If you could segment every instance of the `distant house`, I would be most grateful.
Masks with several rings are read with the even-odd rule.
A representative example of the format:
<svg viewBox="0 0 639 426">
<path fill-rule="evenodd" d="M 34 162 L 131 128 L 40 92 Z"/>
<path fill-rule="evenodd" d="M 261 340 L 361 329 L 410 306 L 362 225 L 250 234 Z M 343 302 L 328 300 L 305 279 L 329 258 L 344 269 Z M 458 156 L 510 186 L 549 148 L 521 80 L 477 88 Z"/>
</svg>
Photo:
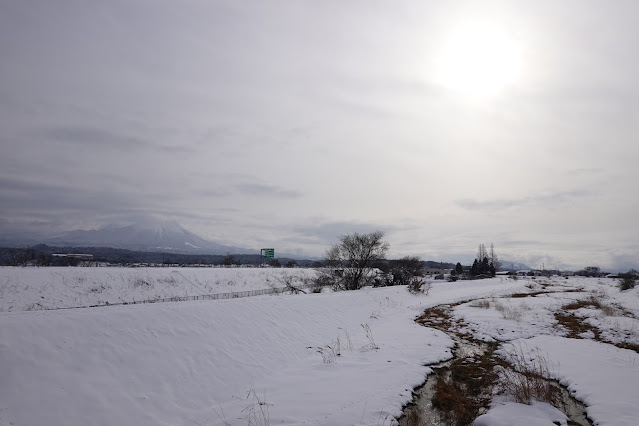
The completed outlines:
<svg viewBox="0 0 639 426">
<path fill-rule="evenodd" d="M 450 274 L 451 270 L 447 269 L 437 268 L 424 268 L 424 271 L 423 269 L 425 275 L 441 275 Z"/>
<path fill-rule="evenodd" d="M 62 259 L 67 259 L 67 265 L 76 266 L 99 266 L 97 262 L 93 261 L 93 254 L 77 253 L 55 253 L 51 256 Z"/>
<path fill-rule="evenodd" d="M 572 271 L 562 271 L 561 276 L 565 277 L 574 276 L 574 272 Z"/>
<path fill-rule="evenodd" d="M 51 256 L 58 257 L 64 257 L 73 258 L 84 259 L 84 260 L 93 258 L 93 254 L 70 253 L 66 253 L 62 254 L 55 253 Z"/>
</svg>

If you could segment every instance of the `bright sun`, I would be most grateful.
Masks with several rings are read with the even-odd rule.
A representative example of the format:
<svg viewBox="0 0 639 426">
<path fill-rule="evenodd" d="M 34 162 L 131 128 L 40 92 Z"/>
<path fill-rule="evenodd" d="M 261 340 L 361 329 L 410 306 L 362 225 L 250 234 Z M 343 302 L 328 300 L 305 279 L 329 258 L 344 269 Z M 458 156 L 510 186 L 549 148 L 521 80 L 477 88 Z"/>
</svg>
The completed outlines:
<svg viewBox="0 0 639 426">
<path fill-rule="evenodd" d="M 437 74 L 438 82 L 448 88 L 457 91 L 470 98 L 483 98 L 495 96 L 508 87 L 518 82 L 521 72 L 521 58 L 519 47 L 515 41 L 505 33 L 491 26 L 484 24 L 466 24 L 453 31 L 443 45 L 437 63 L 438 67 Z"/>
</svg>

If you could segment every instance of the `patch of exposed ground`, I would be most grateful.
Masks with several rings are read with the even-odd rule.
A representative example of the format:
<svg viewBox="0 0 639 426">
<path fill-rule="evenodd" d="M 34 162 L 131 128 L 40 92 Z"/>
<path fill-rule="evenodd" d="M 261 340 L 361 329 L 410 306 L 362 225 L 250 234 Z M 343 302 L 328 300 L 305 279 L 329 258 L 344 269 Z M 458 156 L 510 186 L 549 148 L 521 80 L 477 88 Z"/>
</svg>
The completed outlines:
<svg viewBox="0 0 639 426">
<path fill-rule="evenodd" d="M 633 317 L 633 315 L 619 307 L 603 303 L 599 298 L 592 296 L 588 298 L 576 300 L 562 306 L 562 311 L 554 313 L 555 318 L 558 322 L 558 326 L 564 329 L 567 333 L 566 337 L 579 339 L 591 332 L 593 340 L 613 345 L 623 349 L 629 349 L 639 353 L 639 344 L 624 342 L 613 342 L 602 337 L 602 334 L 598 327 L 587 322 L 587 317 L 582 317 L 570 312 L 584 308 L 600 310 L 604 315 L 611 316 L 626 316 Z"/>
<path fill-rule="evenodd" d="M 571 338 L 583 338 L 584 333 L 592 332 L 595 340 L 601 341 L 600 332 L 598 328 L 584 321 L 584 319 L 577 316 L 576 315 L 563 312 L 555 312 L 554 316 L 558 323 L 567 333 L 566 337 Z"/>
<path fill-rule="evenodd" d="M 432 398 L 432 406 L 438 410 L 443 424 L 459 426 L 472 424 L 473 420 L 488 410 L 492 397 L 492 391 L 499 377 L 495 372 L 495 366 L 503 363 L 494 353 L 498 343 L 486 344 L 485 351 L 469 357 L 457 358 L 447 367 L 438 370 L 435 378 L 434 391 Z"/>
<path fill-rule="evenodd" d="M 501 345 L 497 342 L 486 343 L 475 339 L 471 334 L 461 331 L 467 325 L 463 320 L 454 318 L 450 310 L 458 304 L 436 306 L 427 310 L 415 320 L 422 325 L 435 328 L 445 332 L 455 340 L 454 356 L 451 360 L 432 366 L 434 373 L 424 384 L 414 390 L 413 402 L 404 407 L 403 414 L 398 420 L 400 426 L 420 426 L 439 425 L 462 426 L 472 425 L 474 420 L 489 409 L 495 391 L 513 391 L 504 388 L 503 377 L 511 375 L 522 374 L 527 376 L 526 383 L 533 383 L 545 389 L 544 393 L 546 401 L 554 405 L 576 421 L 569 421 L 569 425 L 588 425 L 592 424 L 584 415 L 585 407 L 571 397 L 568 391 L 557 383 L 531 371 L 516 372 L 522 368 L 511 364 L 494 353 Z M 503 371 L 510 372 L 504 375 Z M 540 395 L 535 395 L 538 400 Z"/>
<path fill-rule="evenodd" d="M 434 373 L 423 385 L 415 389 L 413 401 L 404 408 L 404 415 L 397 420 L 401 426 L 470 425 L 474 419 L 489 408 L 493 388 L 498 377 L 494 371 L 494 366 L 503 362 L 495 354 L 498 343 L 470 342 L 455 338 L 456 344 L 453 350 L 454 357 L 450 360 L 432 366 Z"/>
</svg>

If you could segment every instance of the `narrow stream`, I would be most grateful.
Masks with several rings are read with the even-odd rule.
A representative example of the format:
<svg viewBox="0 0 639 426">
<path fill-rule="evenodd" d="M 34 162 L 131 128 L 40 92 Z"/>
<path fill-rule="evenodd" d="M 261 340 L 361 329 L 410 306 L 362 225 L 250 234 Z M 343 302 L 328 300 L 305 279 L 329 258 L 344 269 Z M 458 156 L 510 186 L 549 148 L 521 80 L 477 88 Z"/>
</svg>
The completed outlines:
<svg viewBox="0 0 639 426">
<path fill-rule="evenodd" d="M 476 360 L 492 353 L 496 346 L 485 343 L 471 341 L 452 335 L 456 343 L 453 352 L 453 358 L 443 362 L 430 366 L 434 371 L 423 384 L 413 390 L 413 401 L 405 406 L 403 414 L 398 420 L 400 426 L 447 426 L 451 424 L 449 419 L 432 403 L 436 392 L 435 388 L 438 380 L 452 380 L 451 365 L 461 363 L 474 364 Z M 567 416 L 570 420 L 567 424 L 577 426 L 592 426 L 593 424 L 586 416 L 586 406 L 571 396 L 568 390 L 557 382 L 552 380 L 547 380 L 557 391 L 553 405 Z M 482 390 L 481 397 L 489 401 L 492 395 L 493 387 Z M 484 413 L 487 409 L 480 407 L 475 417 Z"/>
<path fill-rule="evenodd" d="M 398 420 L 400 426 L 433 426 L 446 425 L 445 421 L 441 419 L 439 410 L 433 406 L 433 397 L 435 393 L 435 384 L 440 374 L 446 375 L 446 371 L 456 359 L 468 358 L 483 354 L 487 349 L 487 345 L 475 344 L 459 338 L 452 336 L 455 341 L 455 346 L 453 349 L 453 358 L 430 366 L 435 371 L 429 375 L 424 383 L 414 389 L 412 402 L 405 407 L 403 414 Z"/>
</svg>

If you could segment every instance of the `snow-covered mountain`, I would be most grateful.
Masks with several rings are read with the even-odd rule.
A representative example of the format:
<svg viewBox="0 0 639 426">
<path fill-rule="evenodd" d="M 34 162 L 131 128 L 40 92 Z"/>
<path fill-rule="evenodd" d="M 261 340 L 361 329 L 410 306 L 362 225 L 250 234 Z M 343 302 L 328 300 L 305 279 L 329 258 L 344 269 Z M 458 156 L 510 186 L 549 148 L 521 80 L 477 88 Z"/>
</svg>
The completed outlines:
<svg viewBox="0 0 639 426">
<path fill-rule="evenodd" d="M 149 221 L 126 226 L 108 225 L 95 230 L 74 230 L 46 239 L 45 243 L 50 245 L 84 247 L 94 246 L 119 248 L 142 251 L 162 251 L 178 253 L 211 254 L 244 253 L 256 253 L 256 251 L 218 244 L 204 239 L 185 229 L 175 221 Z"/>
<path fill-rule="evenodd" d="M 529 266 L 525 264 L 518 262 L 514 262 L 506 260 L 502 260 L 501 263 L 501 270 L 509 270 L 513 271 L 522 270 L 529 270 L 534 269 Z"/>
</svg>

